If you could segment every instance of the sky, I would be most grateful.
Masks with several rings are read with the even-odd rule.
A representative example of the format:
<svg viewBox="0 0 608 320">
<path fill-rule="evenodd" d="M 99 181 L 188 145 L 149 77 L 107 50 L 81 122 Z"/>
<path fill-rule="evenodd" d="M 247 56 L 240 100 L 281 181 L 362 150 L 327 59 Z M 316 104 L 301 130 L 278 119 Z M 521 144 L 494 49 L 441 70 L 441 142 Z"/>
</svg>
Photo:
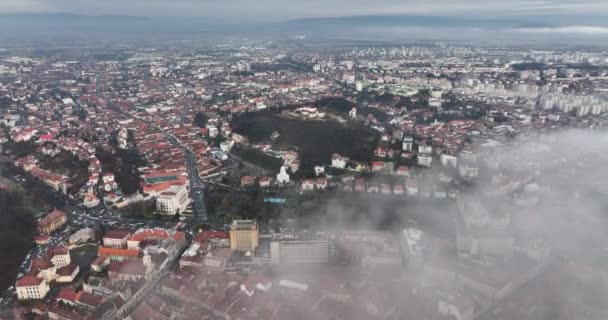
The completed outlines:
<svg viewBox="0 0 608 320">
<path fill-rule="evenodd" d="M 220 19 L 280 21 L 291 19 L 315 17 L 385 14 L 444 15 L 475 17 L 507 17 L 555 15 L 608 15 L 608 1 L 604 0 L 437 0 L 102 0 L 0 0 L 0 13 L 31 13 L 64 12 L 93 15 L 173 16 L 189 16 L 212 17 Z"/>
</svg>

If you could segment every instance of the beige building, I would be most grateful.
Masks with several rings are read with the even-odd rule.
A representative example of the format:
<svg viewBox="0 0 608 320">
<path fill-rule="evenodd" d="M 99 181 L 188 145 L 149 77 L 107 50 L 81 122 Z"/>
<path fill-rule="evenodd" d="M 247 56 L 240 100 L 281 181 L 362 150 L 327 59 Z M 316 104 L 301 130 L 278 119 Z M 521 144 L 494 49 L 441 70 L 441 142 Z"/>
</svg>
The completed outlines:
<svg viewBox="0 0 608 320">
<path fill-rule="evenodd" d="M 156 202 L 156 207 L 159 213 L 167 215 L 174 215 L 179 212 L 179 213 L 183 213 L 186 209 L 190 202 L 190 199 L 186 185 L 174 185 L 167 190 L 163 192 L 157 197 Z"/>
<path fill-rule="evenodd" d="M 26 276 L 16 281 L 16 292 L 19 300 L 43 299 L 50 290 L 48 283 L 43 279 L 33 276 Z"/>
<path fill-rule="evenodd" d="M 241 251 L 249 251 L 253 252 L 257 248 L 259 241 L 259 232 L 258 227 L 256 221 L 252 220 L 234 220 L 231 225 L 230 236 L 231 249 Z"/>
</svg>

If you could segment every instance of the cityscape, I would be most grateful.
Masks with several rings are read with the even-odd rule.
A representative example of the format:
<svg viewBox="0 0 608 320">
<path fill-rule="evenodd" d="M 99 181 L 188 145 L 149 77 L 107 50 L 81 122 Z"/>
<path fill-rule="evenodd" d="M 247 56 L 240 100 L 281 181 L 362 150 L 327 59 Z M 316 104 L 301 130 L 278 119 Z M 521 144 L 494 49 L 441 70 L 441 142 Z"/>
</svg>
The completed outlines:
<svg viewBox="0 0 608 320">
<path fill-rule="evenodd" d="M 75 14 L 65 14 L 1 4 L 0 26 L 31 21 L 31 29 L 0 35 L 0 94 L 0 233 L 3 257 L 0 267 L 0 319 L 160 319 L 320 319 L 531 320 L 608 319 L 608 169 L 608 50 L 605 46 L 608 27 L 572 25 L 527 24 L 533 17 L 518 18 L 519 31 L 503 31 L 517 19 L 508 16 L 484 19 L 445 15 L 397 16 L 364 11 L 375 16 L 333 15 L 343 2 L 331 0 L 326 15 L 299 15 L 282 7 L 268 8 L 268 17 L 244 3 L 229 16 L 221 10 L 178 0 L 170 15 L 179 17 L 178 7 L 218 14 L 212 27 L 192 26 L 189 15 L 156 33 L 161 13 L 137 0 L 123 9 L 101 4 L 89 7 L 66 0 Z M 407 38 L 389 36 L 403 19 L 426 28 L 449 28 L 431 37 L 423 33 Z M 248 9 L 260 21 L 230 22 Z M 291 19 L 286 26 L 272 20 L 279 12 Z M 608 8 L 599 4 L 595 16 L 608 13 Z M 151 19 L 131 13 L 142 9 Z M 580 1 L 580 8 L 592 7 L 590 1 Z M 427 7 L 412 3 L 420 11 Z"/>
</svg>

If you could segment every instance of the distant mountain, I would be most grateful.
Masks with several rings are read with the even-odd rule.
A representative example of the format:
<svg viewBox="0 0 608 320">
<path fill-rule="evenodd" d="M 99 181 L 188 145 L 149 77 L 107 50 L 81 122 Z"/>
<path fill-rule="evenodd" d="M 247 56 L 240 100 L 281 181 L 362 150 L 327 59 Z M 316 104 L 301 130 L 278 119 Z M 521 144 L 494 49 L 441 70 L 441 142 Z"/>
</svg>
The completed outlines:
<svg viewBox="0 0 608 320">
<path fill-rule="evenodd" d="M 424 27 L 437 27 L 441 28 L 448 27 L 471 27 L 496 28 L 513 27 L 522 24 L 522 21 L 511 19 L 482 19 L 455 17 L 429 16 L 401 15 L 369 15 L 367 16 L 348 16 L 344 17 L 312 18 L 300 19 L 289 21 L 287 24 L 293 27 L 316 27 L 320 26 L 341 27 Z"/>
</svg>

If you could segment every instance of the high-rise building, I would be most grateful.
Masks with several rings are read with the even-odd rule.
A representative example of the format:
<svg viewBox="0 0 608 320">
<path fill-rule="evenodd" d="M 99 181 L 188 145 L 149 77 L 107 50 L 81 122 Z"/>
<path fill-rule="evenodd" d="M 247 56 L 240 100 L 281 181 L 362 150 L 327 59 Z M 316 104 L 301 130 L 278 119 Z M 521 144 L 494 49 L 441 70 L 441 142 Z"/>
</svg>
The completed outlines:
<svg viewBox="0 0 608 320">
<path fill-rule="evenodd" d="M 272 264 L 315 264 L 328 262 L 329 254 L 329 244 L 328 240 L 311 240 L 307 241 L 297 240 L 291 241 L 279 241 L 271 242 L 270 248 Z"/>
<path fill-rule="evenodd" d="M 230 231 L 230 244 L 232 250 L 245 251 L 249 251 L 253 252 L 258 245 L 259 241 L 259 232 L 258 227 L 256 221 L 252 220 L 233 220 Z"/>
</svg>

